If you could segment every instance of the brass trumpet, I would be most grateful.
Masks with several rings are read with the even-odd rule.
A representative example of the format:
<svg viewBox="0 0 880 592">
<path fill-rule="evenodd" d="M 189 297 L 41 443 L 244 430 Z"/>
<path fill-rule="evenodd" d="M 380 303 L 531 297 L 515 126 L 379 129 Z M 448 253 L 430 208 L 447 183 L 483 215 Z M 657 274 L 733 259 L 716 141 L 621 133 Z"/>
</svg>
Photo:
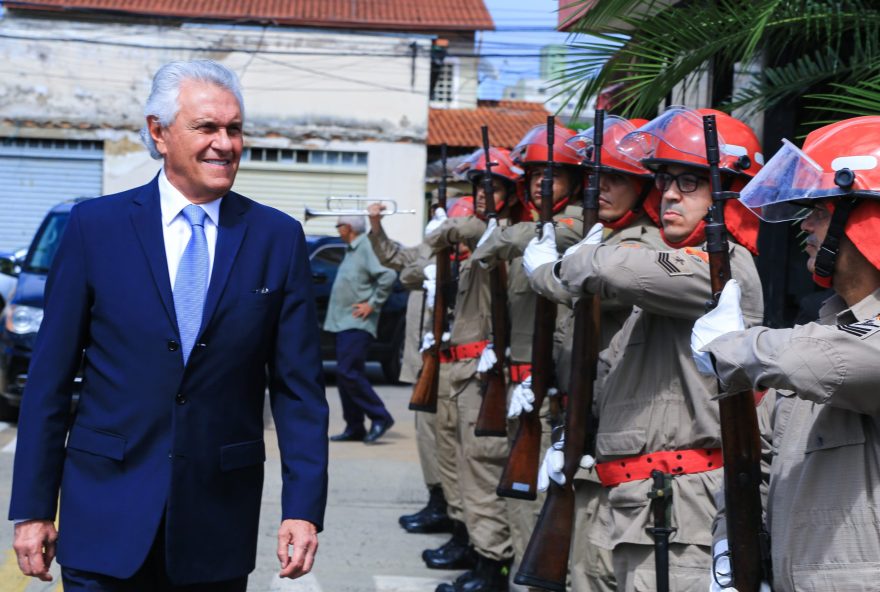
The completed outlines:
<svg viewBox="0 0 880 592">
<path fill-rule="evenodd" d="M 330 197 L 326 199 L 327 209 L 323 210 L 312 209 L 308 207 L 305 208 L 304 219 L 306 222 L 312 218 L 316 217 L 341 216 L 347 216 L 368 215 L 367 207 L 371 204 L 379 202 L 384 205 L 386 209 L 380 214 L 383 216 L 399 214 L 415 214 L 417 210 L 402 210 L 398 209 L 396 200 L 390 199 L 378 199 L 359 197 Z"/>
</svg>

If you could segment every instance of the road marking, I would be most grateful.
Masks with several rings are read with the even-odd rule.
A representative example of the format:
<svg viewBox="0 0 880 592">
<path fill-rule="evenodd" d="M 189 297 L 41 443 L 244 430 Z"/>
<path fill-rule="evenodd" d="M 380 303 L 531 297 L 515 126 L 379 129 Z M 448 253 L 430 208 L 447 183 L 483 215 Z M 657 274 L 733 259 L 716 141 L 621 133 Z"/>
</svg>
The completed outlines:
<svg viewBox="0 0 880 592">
<path fill-rule="evenodd" d="M 30 577 L 23 575 L 19 569 L 15 553 L 12 549 L 6 551 L 2 564 L 0 564 L 0 582 L 2 582 L 2 588 L 3 592 L 24 592 L 32 579 Z"/>
<path fill-rule="evenodd" d="M 15 452 L 16 446 L 17 438 L 14 438 L 4 446 L 0 451 L 0 452 L 5 453 L 9 453 L 11 454 Z"/>
<path fill-rule="evenodd" d="M 277 574 L 272 576 L 271 582 L 269 588 L 269 592 L 322 592 L 321 588 L 317 580 L 313 574 L 310 573 L 294 580 L 286 578 L 279 578 Z"/>
<path fill-rule="evenodd" d="M 373 577 L 376 592 L 422 592 L 433 589 L 440 584 L 450 580 L 419 577 L 391 576 L 381 575 L 377 575 Z"/>
</svg>

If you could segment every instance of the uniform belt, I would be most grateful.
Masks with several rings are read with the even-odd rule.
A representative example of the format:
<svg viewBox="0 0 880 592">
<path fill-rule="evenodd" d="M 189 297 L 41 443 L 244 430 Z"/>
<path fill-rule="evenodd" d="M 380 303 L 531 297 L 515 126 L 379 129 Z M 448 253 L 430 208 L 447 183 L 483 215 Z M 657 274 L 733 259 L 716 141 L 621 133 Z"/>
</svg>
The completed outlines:
<svg viewBox="0 0 880 592">
<path fill-rule="evenodd" d="M 461 360 L 477 358 L 481 355 L 483 351 L 490 342 L 488 339 L 483 341 L 475 342 L 452 346 L 446 350 L 441 350 L 439 357 L 441 363 L 449 363 Z"/>
<path fill-rule="evenodd" d="M 517 383 L 521 383 L 531 375 L 531 364 L 525 363 L 517 364 L 513 363 L 509 365 L 510 379 L 511 381 Z"/>
<path fill-rule="evenodd" d="M 723 467 L 722 451 L 720 447 L 713 449 L 701 449 L 662 451 L 597 464 L 596 469 L 603 486 L 613 487 L 625 482 L 649 479 L 652 471 L 656 469 L 668 474 L 675 475 L 700 473 L 717 469 Z"/>
</svg>

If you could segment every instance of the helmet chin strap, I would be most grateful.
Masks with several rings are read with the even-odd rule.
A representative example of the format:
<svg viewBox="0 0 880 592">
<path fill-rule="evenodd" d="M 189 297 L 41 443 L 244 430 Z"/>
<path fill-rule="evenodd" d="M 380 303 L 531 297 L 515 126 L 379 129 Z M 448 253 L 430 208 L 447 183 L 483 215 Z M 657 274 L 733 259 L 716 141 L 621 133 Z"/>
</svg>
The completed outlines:
<svg viewBox="0 0 880 592">
<path fill-rule="evenodd" d="M 841 241 L 845 233 L 845 227 L 852 211 L 858 203 L 858 198 L 850 193 L 843 196 L 835 203 L 828 230 L 822 244 L 817 252 L 813 275 L 814 282 L 823 287 L 828 288 L 832 286 L 834 267 L 839 251 Z M 855 179 L 855 175 L 849 168 L 843 168 L 835 172 L 834 182 L 844 191 L 851 192 Z"/>
<path fill-rule="evenodd" d="M 858 203 L 858 199 L 851 195 L 840 199 L 835 205 L 826 235 L 817 253 L 814 267 L 813 278 L 814 282 L 823 287 L 827 288 L 831 287 L 836 259 L 839 253 L 840 243 L 845 233 L 845 226 L 852 211 Z"/>
</svg>

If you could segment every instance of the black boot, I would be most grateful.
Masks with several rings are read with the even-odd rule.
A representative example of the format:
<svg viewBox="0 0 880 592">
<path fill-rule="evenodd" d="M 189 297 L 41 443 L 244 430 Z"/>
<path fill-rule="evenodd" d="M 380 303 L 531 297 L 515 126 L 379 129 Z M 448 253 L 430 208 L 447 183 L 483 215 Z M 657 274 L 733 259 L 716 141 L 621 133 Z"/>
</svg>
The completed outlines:
<svg viewBox="0 0 880 592">
<path fill-rule="evenodd" d="M 469 569 L 476 566 L 476 554 L 470 544 L 466 526 L 461 521 L 453 521 L 452 538 L 439 548 L 426 550 L 422 553 L 422 557 L 427 567 L 433 569 Z"/>
<path fill-rule="evenodd" d="M 435 533 L 452 531 L 452 521 L 447 515 L 447 505 L 441 486 L 434 486 L 429 489 L 429 500 L 426 506 L 417 513 L 401 516 L 398 523 L 409 533 Z"/>
<path fill-rule="evenodd" d="M 477 564 L 475 568 L 462 574 L 451 584 L 440 584 L 434 592 L 508 592 L 509 588 L 508 582 L 510 567 L 513 560 L 496 561 L 477 554 Z"/>
</svg>

